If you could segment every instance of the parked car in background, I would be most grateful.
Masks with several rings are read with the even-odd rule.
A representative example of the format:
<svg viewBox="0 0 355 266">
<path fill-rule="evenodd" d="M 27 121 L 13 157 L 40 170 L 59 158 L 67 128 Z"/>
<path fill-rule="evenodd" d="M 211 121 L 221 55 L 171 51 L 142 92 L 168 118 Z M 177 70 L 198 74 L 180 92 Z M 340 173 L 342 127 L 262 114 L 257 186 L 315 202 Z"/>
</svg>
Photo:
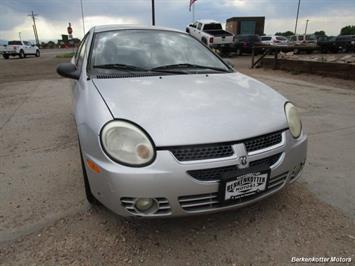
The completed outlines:
<svg viewBox="0 0 355 266">
<path fill-rule="evenodd" d="M 209 47 L 219 50 L 223 54 L 228 54 L 232 50 L 234 42 L 234 35 L 224 30 L 223 29 L 221 23 L 211 20 L 199 20 L 194 23 L 189 25 L 186 29 L 187 34 L 188 33 Z"/>
<path fill-rule="evenodd" d="M 317 39 L 315 35 L 310 35 L 293 35 L 289 37 L 289 45 L 292 46 L 296 46 L 293 51 L 296 54 L 303 52 L 312 53 L 317 47 Z"/>
<path fill-rule="evenodd" d="M 234 51 L 238 54 L 236 55 L 241 55 L 244 53 L 251 53 L 253 47 L 256 47 L 255 53 L 261 52 L 260 51 L 257 47 L 262 45 L 261 39 L 260 39 L 259 35 L 251 34 L 240 34 L 242 35 L 237 35 L 235 39 L 236 39 L 234 47 Z"/>
<path fill-rule="evenodd" d="M 316 36 L 309 34 L 311 35 L 293 35 L 289 37 L 289 43 L 292 45 L 309 45 L 316 46 L 317 40 Z"/>
<path fill-rule="evenodd" d="M 89 201 L 93 203 L 98 201 L 119 215 L 149 217 L 182 216 L 223 211 L 243 207 L 277 193 L 299 177 L 305 164 L 307 151 L 307 139 L 295 106 L 279 93 L 268 86 L 235 70 L 198 40 L 181 31 L 156 27 L 112 26 L 93 27 L 85 36 L 72 63 L 62 63 L 56 69 L 61 76 L 73 79 L 74 115 L 78 135 L 86 194 Z"/>
<path fill-rule="evenodd" d="M 41 56 L 40 55 L 40 51 L 39 48 L 35 45 L 27 41 L 15 40 L 11 41 L 9 41 L 8 44 L 2 53 L 4 59 L 9 59 L 10 56 L 15 57 L 15 56 L 19 56 L 20 58 L 24 58 L 29 55 L 33 55 L 37 57 Z"/>
<path fill-rule="evenodd" d="M 355 35 L 341 35 L 337 36 L 335 41 L 338 49 L 338 51 L 345 52 L 355 52 Z"/>
<path fill-rule="evenodd" d="M 286 37 L 274 35 L 272 36 L 261 36 L 260 38 L 263 45 L 281 46 L 287 46 L 288 44 L 288 39 Z"/>
<path fill-rule="evenodd" d="M 337 53 L 339 48 L 336 42 L 336 37 L 332 36 L 322 36 L 317 39 L 317 44 L 318 48 L 322 53 L 326 53 L 330 52 L 331 53 Z"/>
<path fill-rule="evenodd" d="M 0 54 L 2 54 L 6 49 L 7 44 L 0 44 Z"/>
</svg>

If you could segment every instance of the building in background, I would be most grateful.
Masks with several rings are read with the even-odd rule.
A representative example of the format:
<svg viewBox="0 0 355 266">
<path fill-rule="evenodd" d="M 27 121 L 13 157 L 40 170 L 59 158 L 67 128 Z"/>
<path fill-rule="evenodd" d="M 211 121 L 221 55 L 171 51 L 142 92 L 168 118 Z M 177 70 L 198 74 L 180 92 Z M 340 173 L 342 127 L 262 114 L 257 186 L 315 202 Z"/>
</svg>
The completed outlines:
<svg viewBox="0 0 355 266">
<path fill-rule="evenodd" d="M 226 29 L 227 31 L 236 35 L 243 34 L 251 34 L 264 35 L 265 17 L 233 17 L 226 20 Z"/>
</svg>

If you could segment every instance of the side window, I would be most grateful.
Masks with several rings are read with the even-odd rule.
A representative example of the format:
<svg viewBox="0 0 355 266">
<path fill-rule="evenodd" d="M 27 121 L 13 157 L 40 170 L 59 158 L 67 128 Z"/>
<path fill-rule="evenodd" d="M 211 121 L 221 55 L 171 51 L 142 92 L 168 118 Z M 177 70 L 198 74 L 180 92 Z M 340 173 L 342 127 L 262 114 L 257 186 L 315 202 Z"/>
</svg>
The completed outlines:
<svg viewBox="0 0 355 266">
<path fill-rule="evenodd" d="M 75 63 L 78 68 L 81 68 L 82 63 L 84 58 L 87 44 L 88 35 L 89 34 L 85 35 L 79 47 L 75 56 Z"/>
<path fill-rule="evenodd" d="M 202 23 L 198 23 L 197 29 L 200 30 L 201 30 L 202 26 Z"/>
<path fill-rule="evenodd" d="M 299 41 L 303 41 L 304 40 L 304 36 L 299 35 L 301 36 L 299 36 Z"/>
<path fill-rule="evenodd" d="M 30 45 L 29 42 L 25 41 L 24 42 L 23 41 L 24 45 L 29 46 Z"/>
</svg>

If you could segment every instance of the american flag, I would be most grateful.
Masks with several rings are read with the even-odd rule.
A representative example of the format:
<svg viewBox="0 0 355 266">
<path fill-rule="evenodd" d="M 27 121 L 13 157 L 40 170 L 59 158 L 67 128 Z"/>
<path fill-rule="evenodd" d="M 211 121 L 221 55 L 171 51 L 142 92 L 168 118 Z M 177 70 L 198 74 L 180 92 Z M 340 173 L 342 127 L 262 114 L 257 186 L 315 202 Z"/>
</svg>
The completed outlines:
<svg viewBox="0 0 355 266">
<path fill-rule="evenodd" d="M 190 0 L 189 9 L 190 12 L 191 10 L 192 5 L 198 0 Z"/>
</svg>

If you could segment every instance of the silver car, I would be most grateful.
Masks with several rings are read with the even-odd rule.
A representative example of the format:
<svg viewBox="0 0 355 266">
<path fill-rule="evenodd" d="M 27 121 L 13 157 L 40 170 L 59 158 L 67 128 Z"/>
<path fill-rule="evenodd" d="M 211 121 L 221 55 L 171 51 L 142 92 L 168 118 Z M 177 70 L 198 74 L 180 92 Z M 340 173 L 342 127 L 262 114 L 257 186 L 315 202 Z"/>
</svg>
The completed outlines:
<svg viewBox="0 0 355 266">
<path fill-rule="evenodd" d="M 72 62 L 58 65 L 57 72 L 61 75 L 75 80 L 73 91 L 74 113 L 78 132 L 87 198 L 92 203 L 101 203 L 119 215 L 151 217 L 180 216 L 214 212 L 242 207 L 270 196 L 298 178 L 306 161 L 307 139 L 295 106 L 277 92 L 259 81 L 235 71 L 230 65 L 197 40 L 185 33 L 170 29 L 150 27 L 102 26 L 92 28 L 86 35 Z"/>
</svg>

